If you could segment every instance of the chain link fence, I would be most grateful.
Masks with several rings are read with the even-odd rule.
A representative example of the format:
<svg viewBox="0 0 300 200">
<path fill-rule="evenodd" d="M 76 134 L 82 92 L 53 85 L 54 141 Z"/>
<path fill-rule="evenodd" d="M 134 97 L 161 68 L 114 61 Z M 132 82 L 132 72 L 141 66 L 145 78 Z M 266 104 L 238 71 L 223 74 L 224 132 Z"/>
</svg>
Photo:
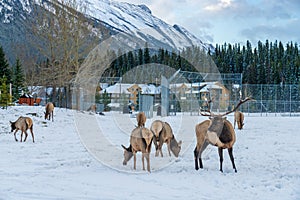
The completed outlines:
<svg viewBox="0 0 300 200">
<path fill-rule="evenodd" d="M 239 110 L 246 113 L 259 113 L 262 115 L 274 114 L 274 115 L 278 114 L 286 116 L 295 116 L 300 115 L 300 90 L 299 85 L 270 85 L 248 84 L 244 84 L 237 87 L 230 84 L 229 86 L 228 84 L 223 86 L 225 87 L 227 92 L 223 94 L 224 90 L 220 91 L 218 95 L 213 97 L 209 94 L 209 99 L 214 99 L 210 106 L 213 112 L 224 112 L 232 109 L 239 101 L 241 97 L 244 98 L 249 96 L 255 99 L 246 103 L 240 106 Z M 199 112 L 207 102 L 201 98 L 201 92 L 194 94 L 193 98 L 189 98 L 188 94 L 185 98 L 180 97 L 176 99 L 170 94 L 170 104 L 176 107 L 177 112 L 187 112 L 193 115 L 199 114 Z"/>
</svg>

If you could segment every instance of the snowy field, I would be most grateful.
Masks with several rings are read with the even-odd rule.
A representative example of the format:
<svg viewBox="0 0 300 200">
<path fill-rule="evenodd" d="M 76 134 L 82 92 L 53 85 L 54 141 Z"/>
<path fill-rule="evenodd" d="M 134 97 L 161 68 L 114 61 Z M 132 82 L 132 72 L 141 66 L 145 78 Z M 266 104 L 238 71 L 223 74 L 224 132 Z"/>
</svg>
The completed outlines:
<svg viewBox="0 0 300 200">
<path fill-rule="evenodd" d="M 223 174 L 219 170 L 219 161 L 217 148 L 210 146 L 203 154 L 204 169 L 195 170 L 193 152 L 195 145 L 195 124 L 207 118 L 196 116 L 191 116 L 187 114 L 163 118 L 171 124 L 177 140 L 183 140 L 182 150 L 178 158 L 168 156 L 166 148 L 163 148 L 164 158 L 154 157 L 154 146 L 152 146 L 151 158 L 151 173 L 141 171 L 141 153 L 137 157 L 137 170 L 133 171 L 133 160 L 130 160 L 127 166 L 122 166 L 123 156 L 121 145 L 129 146 L 129 134 L 136 124 L 135 119 L 123 114 L 112 112 L 108 113 L 104 116 L 56 108 L 54 112 L 54 122 L 43 120 L 44 107 L 32 107 L 14 106 L 6 110 L 0 109 L 0 156 L 0 199 L 107 199 L 202 199 L 207 200 L 214 199 L 277 199 L 283 200 L 300 199 L 300 117 L 245 115 L 245 125 L 243 130 L 236 130 L 237 140 L 234 146 L 234 152 L 235 161 L 238 172 L 233 171 L 227 151 L 224 151 Z M 21 115 L 26 116 L 27 113 L 37 113 L 39 116 L 31 116 L 34 122 L 35 143 L 33 143 L 30 133 L 25 143 L 15 142 L 13 136 L 10 132 L 10 121 L 14 121 Z M 148 128 L 154 119 L 149 119 L 146 124 Z M 229 115 L 228 119 L 233 123 L 233 116 Z M 20 131 L 16 136 L 20 139 Z"/>
</svg>

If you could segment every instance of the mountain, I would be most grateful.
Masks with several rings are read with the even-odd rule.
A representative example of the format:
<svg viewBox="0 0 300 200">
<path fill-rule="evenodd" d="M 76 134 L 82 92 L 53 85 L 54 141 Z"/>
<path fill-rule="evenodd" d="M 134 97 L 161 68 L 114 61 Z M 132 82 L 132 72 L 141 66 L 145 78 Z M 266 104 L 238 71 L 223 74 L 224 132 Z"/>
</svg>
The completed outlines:
<svg viewBox="0 0 300 200">
<path fill-rule="evenodd" d="M 134 5 L 132 4 L 107 0 L 87 0 L 85 3 L 86 7 L 85 15 L 92 20 L 103 23 L 108 28 L 111 34 L 115 34 L 120 32 L 133 35 L 153 45 L 180 50 L 181 50 L 185 47 L 193 45 L 195 46 L 199 46 L 206 50 L 213 47 L 211 46 L 213 45 L 205 43 L 196 37 L 180 25 L 170 25 L 158 18 L 152 15 L 151 11 L 146 5 Z M 36 0 L 2 0 L 0 3 L 0 43 L 3 47 L 6 53 L 8 52 L 11 62 L 13 55 L 12 49 L 16 49 L 16 45 L 22 45 L 22 42 L 27 42 L 24 33 L 31 30 L 24 27 L 30 27 L 35 20 L 32 16 L 32 5 Z"/>
</svg>

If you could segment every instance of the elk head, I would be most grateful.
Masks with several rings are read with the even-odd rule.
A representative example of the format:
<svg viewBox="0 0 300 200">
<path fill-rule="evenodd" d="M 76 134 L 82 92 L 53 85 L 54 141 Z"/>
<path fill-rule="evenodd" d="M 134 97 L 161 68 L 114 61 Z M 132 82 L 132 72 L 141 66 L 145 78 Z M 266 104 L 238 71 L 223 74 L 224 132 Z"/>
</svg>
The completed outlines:
<svg viewBox="0 0 300 200">
<path fill-rule="evenodd" d="M 182 141 L 180 140 L 178 143 L 174 137 L 172 140 L 171 138 L 170 147 L 170 148 L 176 158 L 177 156 L 178 158 L 181 148 Z"/>
<path fill-rule="evenodd" d="M 250 100 L 252 100 L 252 98 L 248 97 L 243 100 L 240 100 L 236 107 L 235 108 L 225 113 L 216 115 L 214 114 L 209 110 L 208 109 L 205 113 L 201 112 L 200 114 L 203 116 L 208 116 L 210 119 L 210 124 L 207 131 L 207 138 L 209 142 L 213 145 L 224 148 L 224 144 L 220 141 L 219 136 L 221 135 L 226 118 L 225 116 L 231 113 L 236 111 L 242 104 Z"/>
<path fill-rule="evenodd" d="M 124 145 L 120 145 L 122 146 L 124 150 L 124 155 L 123 153 L 124 157 L 123 165 L 127 165 L 127 162 L 132 158 L 133 154 L 131 144 L 127 149 Z"/>
</svg>

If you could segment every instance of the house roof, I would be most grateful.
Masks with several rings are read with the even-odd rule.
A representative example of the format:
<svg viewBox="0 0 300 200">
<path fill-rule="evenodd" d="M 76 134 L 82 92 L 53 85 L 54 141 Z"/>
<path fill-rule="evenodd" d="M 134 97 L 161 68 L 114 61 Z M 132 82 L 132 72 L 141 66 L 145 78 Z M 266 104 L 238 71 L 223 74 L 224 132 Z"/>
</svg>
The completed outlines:
<svg viewBox="0 0 300 200">
<path fill-rule="evenodd" d="M 127 94 L 132 94 L 127 90 L 130 88 L 134 86 L 135 85 L 139 86 L 141 89 L 141 93 L 144 94 L 159 94 L 160 92 L 160 87 L 156 87 L 155 85 L 149 84 L 150 85 L 144 84 L 133 84 L 117 83 L 115 84 L 110 86 L 104 89 L 101 93 L 105 93 L 103 92 L 105 91 L 110 94 L 118 94 L 122 93 Z"/>
</svg>

